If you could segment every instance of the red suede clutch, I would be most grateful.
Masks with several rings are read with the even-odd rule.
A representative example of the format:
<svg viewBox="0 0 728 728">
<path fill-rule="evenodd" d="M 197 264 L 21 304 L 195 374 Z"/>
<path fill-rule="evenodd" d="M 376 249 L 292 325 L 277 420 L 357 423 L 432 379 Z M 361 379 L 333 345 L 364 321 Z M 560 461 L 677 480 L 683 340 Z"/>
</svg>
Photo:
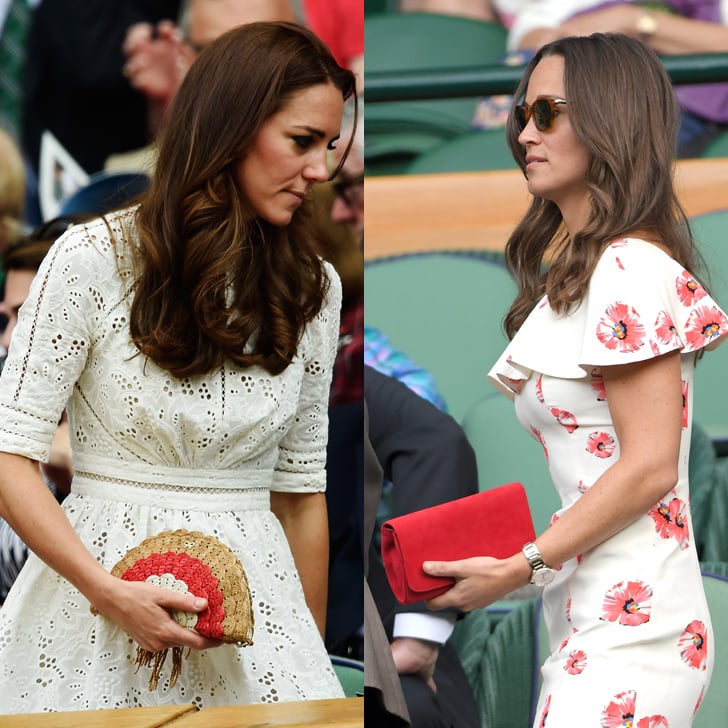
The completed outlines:
<svg viewBox="0 0 728 728">
<path fill-rule="evenodd" d="M 535 530 L 525 490 L 521 483 L 514 482 L 387 520 L 381 527 L 381 550 L 386 573 L 395 597 L 404 604 L 426 600 L 442 594 L 454 584 L 454 578 L 427 575 L 422 568 L 423 561 L 453 561 L 478 556 L 508 557 L 519 551 L 525 543 L 535 540 Z"/>
</svg>

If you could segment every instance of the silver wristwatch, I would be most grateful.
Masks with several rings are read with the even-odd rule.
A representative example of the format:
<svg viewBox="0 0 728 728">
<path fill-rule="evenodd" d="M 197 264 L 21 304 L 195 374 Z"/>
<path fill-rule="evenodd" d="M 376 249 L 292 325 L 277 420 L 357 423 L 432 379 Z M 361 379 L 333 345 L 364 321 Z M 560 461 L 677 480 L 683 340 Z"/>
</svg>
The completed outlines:
<svg viewBox="0 0 728 728">
<path fill-rule="evenodd" d="M 522 551 L 532 570 L 530 584 L 540 587 L 544 587 L 552 582 L 555 576 L 555 571 L 546 565 L 538 548 L 535 543 L 529 542 L 522 547 Z"/>
</svg>

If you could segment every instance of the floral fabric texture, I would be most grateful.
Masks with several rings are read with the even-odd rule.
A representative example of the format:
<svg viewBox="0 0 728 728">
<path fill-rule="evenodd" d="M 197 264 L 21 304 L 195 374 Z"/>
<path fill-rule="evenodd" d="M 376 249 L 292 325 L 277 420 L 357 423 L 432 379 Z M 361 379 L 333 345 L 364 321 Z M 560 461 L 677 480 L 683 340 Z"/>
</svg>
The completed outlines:
<svg viewBox="0 0 728 728">
<path fill-rule="evenodd" d="M 334 269 L 326 263 L 330 287 L 323 309 L 306 328 L 293 361 L 281 375 L 273 376 L 261 368 L 240 369 L 228 363 L 210 375 L 179 380 L 136 353 L 128 328 L 132 280 L 127 239 L 115 247 L 102 220 L 67 231 L 47 255 L 20 316 L 0 384 L 0 450 L 46 461 L 56 424 L 66 404 L 69 415 L 75 473 L 71 491 L 61 507 L 92 554 L 109 570 L 132 547 L 164 530 L 190 529 L 214 536 L 234 551 L 245 569 L 251 591 L 255 625 L 252 647 L 226 646 L 187 654 L 175 687 L 170 687 L 168 669 L 154 692 L 148 690 L 149 671 L 135 668 L 136 646 L 113 622 L 90 612 L 87 599 L 31 553 L 0 612 L 0 713 L 63 711 L 187 703 L 204 706 L 342 697 L 343 693 L 309 609 L 283 528 L 270 509 L 270 491 L 320 492 L 325 489 L 328 396 L 338 336 L 341 287 Z M 119 218 L 110 218 L 114 238 L 123 237 Z"/>
<path fill-rule="evenodd" d="M 595 548 L 558 567 L 555 581 L 543 590 L 544 612 L 549 634 L 550 654 L 542 667 L 543 685 L 533 726 L 637 726 L 641 728 L 689 728 L 710 680 L 713 661 L 712 629 L 691 527 L 688 468 L 692 413 L 692 387 L 697 351 L 717 345 L 728 332 L 728 318 L 692 274 L 654 245 L 632 238 L 615 241 L 607 247 L 596 267 L 585 300 L 565 317 L 554 314 L 545 298 L 537 305 L 489 373 L 492 383 L 515 402 L 517 419 L 541 446 L 563 507 L 551 518 L 555 521 L 620 457 L 620 446 L 610 413 L 601 371 L 602 366 L 643 361 L 679 349 L 681 353 L 683 410 L 678 481 L 674 489 L 636 521 Z"/>
</svg>

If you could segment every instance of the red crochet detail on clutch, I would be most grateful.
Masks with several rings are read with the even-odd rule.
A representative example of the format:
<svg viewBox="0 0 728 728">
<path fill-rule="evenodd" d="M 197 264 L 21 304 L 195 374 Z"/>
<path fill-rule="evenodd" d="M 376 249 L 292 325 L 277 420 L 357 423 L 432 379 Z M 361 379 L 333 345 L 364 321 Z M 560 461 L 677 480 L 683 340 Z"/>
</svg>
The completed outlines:
<svg viewBox="0 0 728 728">
<path fill-rule="evenodd" d="M 154 553 L 137 561 L 121 575 L 122 579 L 129 581 L 147 581 L 150 576 L 170 575 L 186 584 L 188 593 L 208 599 L 208 609 L 198 614 L 194 629 L 203 636 L 215 639 L 223 639 L 223 620 L 226 614 L 223 605 L 223 595 L 219 588 L 219 583 L 209 567 L 204 562 L 187 554 L 169 551 L 164 553 Z"/>
</svg>

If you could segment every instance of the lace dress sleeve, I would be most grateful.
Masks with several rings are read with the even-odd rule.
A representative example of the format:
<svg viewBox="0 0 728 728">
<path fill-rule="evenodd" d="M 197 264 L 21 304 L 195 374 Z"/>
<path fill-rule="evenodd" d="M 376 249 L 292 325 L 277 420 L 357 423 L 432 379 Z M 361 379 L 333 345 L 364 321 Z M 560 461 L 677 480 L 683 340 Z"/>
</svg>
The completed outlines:
<svg viewBox="0 0 728 728">
<path fill-rule="evenodd" d="M 338 343 L 340 313 L 342 298 L 341 282 L 334 268 L 328 262 L 323 265 L 329 280 L 329 290 L 321 311 L 306 328 L 298 351 L 305 366 L 293 425 L 281 441 L 272 490 L 282 492 L 323 492 L 326 488 L 326 451 L 328 439 L 328 400 Z"/>
<path fill-rule="evenodd" d="M 104 245 L 91 238 L 84 227 L 78 226 L 68 231 L 49 251 L 32 283 L 29 295 L 20 311 L 17 325 L 14 330 L 7 359 L 0 382 L 0 449 L 47 463 L 54 433 L 73 388 L 86 363 L 94 327 L 94 317 L 101 307 L 104 297 L 99 285 L 101 281 L 110 280 L 108 266 L 113 264 L 110 240 L 106 240 L 108 253 L 104 255 Z"/>
</svg>

